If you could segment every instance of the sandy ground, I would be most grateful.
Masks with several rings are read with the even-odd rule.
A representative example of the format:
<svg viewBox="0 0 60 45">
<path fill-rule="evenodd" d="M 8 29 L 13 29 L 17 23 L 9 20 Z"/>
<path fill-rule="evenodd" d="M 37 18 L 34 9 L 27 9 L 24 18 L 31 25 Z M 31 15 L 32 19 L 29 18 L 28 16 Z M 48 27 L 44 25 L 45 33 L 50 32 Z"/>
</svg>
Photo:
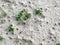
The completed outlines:
<svg viewBox="0 0 60 45">
<path fill-rule="evenodd" d="M 0 35 L 2 35 L 5 39 L 2 41 L 0 41 L 0 45 L 56 45 L 56 43 L 60 41 L 60 0 L 10 0 L 10 2 L 6 2 L 6 0 L 0 0 L 0 6 L 7 14 L 7 16 L 1 19 L 0 20 Z M 21 9 L 25 9 L 30 13 L 32 13 L 32 15 L 30 19 L 26 21 L 26 25 L 17 25 L 17 21 L 15 19 L 16 14 L 17 15 L 20 10 L 23 10 Z M 37 8 L 42 8 L 43 10 L 43 16 L 37 15 L 34 14 L 34 9 L 36 9 Z M 9 31 L 8 33 L 8 28 L 9 24 L 13 24 L 13 26 L 15 29 L 14 30 L 14 34 L 12 35 Z M 17 40 L 19 42 L 13 42 Z M 1 10 L 0 8 L 0 12 L 1 14 Z M 4 21 L 5 19 L 5 23 Z"/>
</svg>

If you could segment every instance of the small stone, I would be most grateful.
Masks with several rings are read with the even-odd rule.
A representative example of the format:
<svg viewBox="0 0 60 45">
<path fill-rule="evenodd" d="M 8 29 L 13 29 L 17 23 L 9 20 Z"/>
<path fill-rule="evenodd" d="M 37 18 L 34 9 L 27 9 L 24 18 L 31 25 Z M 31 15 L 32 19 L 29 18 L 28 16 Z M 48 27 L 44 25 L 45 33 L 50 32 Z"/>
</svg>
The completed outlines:
<svg viewBox="0 0 60 45">
<path fill-rule="evenodd" d="M 9 39 L 12 39 L 10 36 Z"/>
<path fill-rule="evenodd" d="M 57 24 L 60 26 L 60 23 Z"/>
<path fill-rule="evenodd" d="M 16 30 L 19 30 L 17 27 Z"/>
<path fill-rule="evenodd" d="M 57 26 L 56 22 L 54 25 L 55 26 Z"/>
<path fill-rule="evenodd" d="M 30 0 L 28 3 L 31 4 Z"/>
<path fill-rule="evenodd" d="M 8 35 L 8 33 L 5 34 Z"/>
<path fill-rule="evenodd" d="M 39 44 L 42 45 L 42 44 L 43 43 Z"/>
<path fill-rule="evenodd" d="M 56 28 L 52 27 L 53 30 L 56 30 L 54 29 Z"/>
<path fill-rule="evenodd" d="M 45 39 L 42 40 L 45 41 Z"/>
<path fill-rule="evenodd" d="M 46 22 L 47 24 L 49 23 L 47 22 Z"/>
<path fill-rule="evenodd" d="M 23 26 L 24 25 L 27 23 L 23 22 Z"/>
<path fill-rule="evenodd" d="M 22 33 L 21 31 L 20 34 Z"/>
</svg>

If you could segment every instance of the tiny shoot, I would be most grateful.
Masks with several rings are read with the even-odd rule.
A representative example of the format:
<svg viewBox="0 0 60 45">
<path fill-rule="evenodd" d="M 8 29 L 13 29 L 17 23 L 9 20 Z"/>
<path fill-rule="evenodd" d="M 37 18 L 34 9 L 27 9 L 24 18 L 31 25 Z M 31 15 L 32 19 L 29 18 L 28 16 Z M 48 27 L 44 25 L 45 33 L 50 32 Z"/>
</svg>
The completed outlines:
<svg viewBox="0 0 60 45">
<path fill-rule="evenodd" d="M 3 41 L 4 38 L 1 36 L 0 37 L 0 41 Z"/>
<path fill-rule="evenodd" d="M 14 30 L 13 25 L 11 23 L 9 26 L 9 32 L 12 32 L 13 34 Z"/>
<path fill-rule="evenodd" d="M 24 16 L 24 20 L 26 20 L 30 18 L 31 18 L 31 13 L 28 13 L 28 14 Z"/>
<path fill-rule="evenodd" d="M 42 14 L 43 10 L 41 8 L 39 9 L 35 9 L 35 14 Z"/>
</svg>

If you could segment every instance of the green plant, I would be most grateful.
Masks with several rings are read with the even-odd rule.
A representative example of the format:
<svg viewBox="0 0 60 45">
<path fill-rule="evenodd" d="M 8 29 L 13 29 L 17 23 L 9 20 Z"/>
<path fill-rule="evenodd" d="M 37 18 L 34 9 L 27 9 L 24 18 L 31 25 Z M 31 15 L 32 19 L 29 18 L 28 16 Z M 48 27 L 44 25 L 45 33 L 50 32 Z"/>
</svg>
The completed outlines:
<svg viewBox="0 0 60 45">
<path fill-rule="evenodd" d="M 31 17 L 31 13 L 28 13 L 28 14 L 24 16 L 24 20 L 26 20 L 30 18 Z"/>
<path fill-rule="evenodd" d="M 41 9 L 35 9 L 35 14 L 42 14 L 43 10 Z"/>
<path fill-rule="evenodd" d="M 16 21 L 17 19 L 18 24 L 22 24 L 24 19 L 25 20 L 26 20 L 30 18 L 31 17 L 31 13 L 27 13 L 27 12 L 24 8 L 23 11 L 22 9 L 16 17 Z"/>
<path fill-rule="evenodd" d="M 16 15 L 16 20 L 18 21 L 20 19 L 19 14 L 17 17 Z"/>
<path fill-rule="evenodd" d="M 60 45 L 60 43 L 56 43 L 56 45 Z"/>
<path fill-rule="evenodd" d="M 5 17 L 7 15 L 6 12 L 3 11 L 0 17 L 1 18 Z"/>
<path fill-rule="evenodd" d="M 21 10 L 17 16 L 16 17 L 17 22 L 24 14 L 24 10 L 22 10 L 22 12 Z"/>
<path fill-rule="evenodd" d="M 21 10 L 17 16 L 16 17 L 17 22 L 18 20 L 18 24 L 21 24 L 22 23 L 22 19 L 21 18 L 24 14 L 24 10 Z"/>
<path fill-rule="evenodd" d="M 14 30 L 13 25 L 11 23 L 9 26 L 9 32 L 12 32 L 13 34 Z"/>
<path fill-rule="evenodd" d="M 4 39 L 1 35 L 0 37 L 0 41 L 2 41 Z"/>
<path fill-rule="evenodd" d="M 3 12 L 2 15 L 4 17 L 7 15 L 6 12 Z"/>
</svg>

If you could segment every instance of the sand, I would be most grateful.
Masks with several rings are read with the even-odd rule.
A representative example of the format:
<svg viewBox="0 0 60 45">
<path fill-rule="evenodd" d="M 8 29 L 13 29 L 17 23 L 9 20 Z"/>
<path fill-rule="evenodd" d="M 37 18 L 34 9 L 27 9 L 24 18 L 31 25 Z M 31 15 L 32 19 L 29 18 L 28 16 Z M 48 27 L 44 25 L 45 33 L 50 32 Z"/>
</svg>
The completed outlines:
<svg viewBox="0 0 60 45">
<path fill-rule="evenodd" d="M 9 0 L 9 2 L 8 2 L 5 0 L 0 0 L 0 9 L 1 7 L 0 12 L 1 13 L 3 9 L 7 14 L 7 16 L 1 19 L 0 20 L 0 35 L 4 37 L 4 40 L 2 41 L 0 41 L 0 45 L 56 45 L 56 43 L 60 41 L 60 0 Z M 33 13 L 32 14 L 31 18 L 26 21 L 25 20 L 26 24 L 25 25 L 23 24 L 17 25 L 17 21 L 15 20 L 15 16 L 18 15 L 18 12 L 23 9 L 27 9 L 25 10 L 29 13 Z M 34 13 L 34 9 L 38 9 L 36 8 L 42 8 L 43 10 L 43 14 L 41 15 L 35 15 Z M 8 26 L 11 24 L 13 24 L 14 30 L 14 34 L 12 34 L 9 32 L 8 31 Z"/>
</svg>

